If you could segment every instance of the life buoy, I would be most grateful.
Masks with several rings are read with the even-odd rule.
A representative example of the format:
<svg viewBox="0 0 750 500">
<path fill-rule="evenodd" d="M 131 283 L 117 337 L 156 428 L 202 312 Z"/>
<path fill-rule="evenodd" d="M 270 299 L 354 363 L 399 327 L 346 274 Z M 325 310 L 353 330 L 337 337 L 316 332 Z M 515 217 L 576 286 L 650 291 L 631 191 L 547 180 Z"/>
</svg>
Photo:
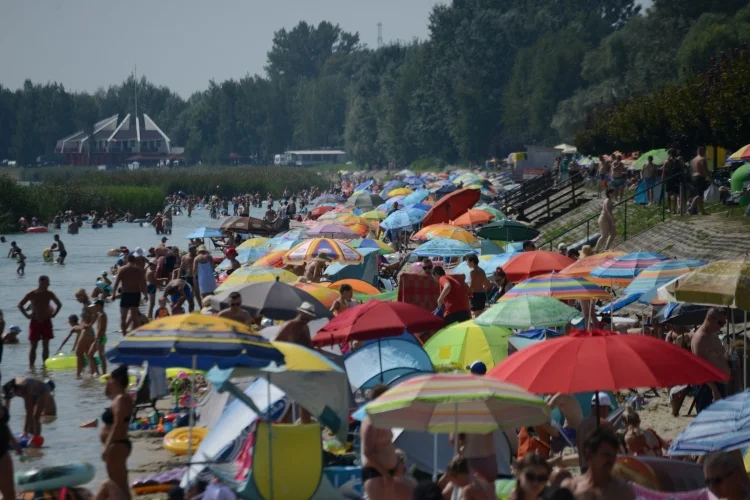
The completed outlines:
<svg viewBox="0 0 750 500">
<path fill-rule="evenodd" d="M 50 248 L 46 248 L 42 253 L 42 255 L 44 262 L 49 263 L 53 261 L 52 253 Z"/>
<path fill-rule="evenodd" d="M 164 448 L 176 455 L 186 455 L 188 451 L 188 446 L 190 435 L 190 429 L 186 427 L 180 427 L 171 431 L 164 437 L 163 444 Z M 192 450 L 198 449 L 198 447 L 209 431 L 206 427 L 194 427 L 192 431 Z"/>
</svg>

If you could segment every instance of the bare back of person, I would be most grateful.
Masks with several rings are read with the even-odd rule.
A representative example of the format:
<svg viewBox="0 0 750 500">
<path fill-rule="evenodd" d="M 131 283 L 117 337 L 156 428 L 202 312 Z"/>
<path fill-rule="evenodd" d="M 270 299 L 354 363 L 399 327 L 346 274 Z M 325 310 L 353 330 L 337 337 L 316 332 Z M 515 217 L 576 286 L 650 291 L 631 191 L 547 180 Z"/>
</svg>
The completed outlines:
<svg viewBox="0 0 750 500">
<path fill-rule="evenodd" d="M 297 344 L 312 348 L 311 336 L 309 328 L 307 324 L 301 320 L 297 319 L 293 319 L 284 323 L 275 340 L 278 341 L 288 342 Z"/>
<path fill-rule="evenodd" d="M 702 326 L 692 335 L 691 342 L 691 349 L 693 353 L 714 365 L 717 368 L 728 374 L 730 373 L 729 366 L 725 353 L 725 349 L 718 335 L 709 333 Z"/>
<path fill-rule="evenodd" d="M 165 257 L 169 254 L 169 250 L 163 243 L 161 244 L 155 248 L 154 253 L 158 259 L 159 256 L 160 257 Z"/>
<path fill-rule="evenodd" d="M 253 323 L 253 318 L 246 310 L 242 309 L 236 310 L 238 311 L 233 311 L 232 308 L 227 308 L 219 312 L 217 316 L 236 321 L 244 324 L 249 325 Z"/>
<path fill-rule="evenodd" d="M 692 159 L 691 161 L 692 175 L 695 177 L 705 177 L 709 176 L 707 160 L 704 156 L 699 155 Z"/>
<path fill-rule="evenodd" d="M 304 277 L 308 279 L 311 282 L 318 283 L 322 277 L 324 266 L 321 262 L 315 261 L 311 261 L 307 266 L 305 270 Z"/>
<path fill-rule="evenodd" d="M 635 500 L 636 496 L 634 490 L 630 484 L 618 478 L 612 477 L 604 484 L 595 484 L 590 474 L 588 473 L 565 482 L 563 486 L 569 488 L 577 500 Z"/>
<path fill-rule="evenodd" d="M 193 277 L 193 264 L 195 257 L 189 253 L 184 255 L 181 259 L 181 265 L 180 267 L 181 275 L 185 277 Z"/>
<path fill-rule="evenodd" d="M 393 478 L 398 461 L 392 441 L 392 432 L 388 429 L 379 429 L 373 426 L 369 418 L 362 422 L 360 433 L 362 437 L 361 444 L 362 467 L 363 472 L 372 471 L 373 477 L 364 480 L 365 498 L 378 499 L 394 498 L 394 485 Z"/>
<path fill-rule="evenodd" d="M 487 290 L 489 283 L 485 271 L 478 266 L 470 271 L 469 287 L 473 293 L 479 293 L 484 292 Z"/>
</svg>

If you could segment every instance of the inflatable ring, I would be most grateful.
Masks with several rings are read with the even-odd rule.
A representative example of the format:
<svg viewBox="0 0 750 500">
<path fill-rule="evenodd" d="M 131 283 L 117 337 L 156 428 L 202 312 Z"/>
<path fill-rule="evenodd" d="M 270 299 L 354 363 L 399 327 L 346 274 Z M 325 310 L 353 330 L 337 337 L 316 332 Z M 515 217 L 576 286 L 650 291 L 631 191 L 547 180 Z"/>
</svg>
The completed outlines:
<svg viewBox="0 0 750 500">
<path fill-rule="evenodd" d="M 66 465 L 48 467 L 18 472 L 15 473 L 16 490 L 20 492 L 29 492 L 55 490 L 66 487 L 68 488 L 83 485 L 93 480 L 96 472 L 94 466 L 86 462 L 74 462 Z"/>
<path fill-rule="evenodd" d="M 163 439 L 163 447 L 169 451 L 176 455 L 186 455 L 188 451 L 189 436 L 190 430 L 188 427 L 180 427 L 169 432 Z M 192 433 L 192 449 L 196 450 L 209 431 L 206 427 L 194 427 Z"/>
<path fill-rule="evenodd" d="M 175 484 L 158 484 L 156 485 L 141 486 L 131 487 L 131 490 L 138 495 L 143 495 L 168 492 L 169 490 Z"/>
<path fill-rule="evenodd" d="M 52 253 L 50 248 L 46 248 L 42 253 L 42 256 L 45 263 L 49 263 L 53 261 Z"/>
<path fill-rule="evenodd" d="M 72 370 L 77 368 L 77 357 L 75 353 L 57 353 L 45 361 L 44 365 L 46 369 L 53 370 Z M 101 359 L 96 355 L 95 358 L 97 365 L 101 364 Z M 84 357 L 84 366 L 88 366 L 88 358 Z"/>
<path fill-rule="evenodd" d="M 34 227 L 29 227 L 26 231 L 26 233 L 47 233 L 49 229 L 45 226 L 32 226 Z"/>
<path fill-rule="evenodd" d="M 106 253 L 107 256 L 116 257 L 117 257 L 123 252 L 119 249 L 116 249 L 112 248 L 114 249 L 109 249 Z"/>
<path fill-rule="evenodd" d="M 632 481 L 639 485 L 655 491 L 662 491 L 662 487 L 657 475 L 650 466 L 639 460 L 635 457 L 625 456 L 618 456 L 613 469 L 613 476 L 617 477 L 626 481 Z"/>
</svg>

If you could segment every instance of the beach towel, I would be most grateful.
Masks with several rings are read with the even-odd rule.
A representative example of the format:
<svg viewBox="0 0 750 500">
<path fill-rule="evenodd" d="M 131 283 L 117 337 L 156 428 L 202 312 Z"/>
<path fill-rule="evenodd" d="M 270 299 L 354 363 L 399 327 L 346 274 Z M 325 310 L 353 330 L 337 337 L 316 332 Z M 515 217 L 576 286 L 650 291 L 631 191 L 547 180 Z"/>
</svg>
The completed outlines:
<svg viewBox="0 0 750 500">
<path fill-rule="evenodd" d="M 654 491 L 634 483 L 631 484 L 635 491 L 637 500 L 717 500 L 717 498 L 706 489 L 703 489 L 687 492 L 678 493 Z"/>
<path fill-rule="evenodd" d="M 147 373 L 149 381 L 149 394 L 152 399 L 159 399 L 169 394 L 169 390 L 166 372 L 166 368 L 162 367 L 148 365 L 147 369 Z"/>
</svg>

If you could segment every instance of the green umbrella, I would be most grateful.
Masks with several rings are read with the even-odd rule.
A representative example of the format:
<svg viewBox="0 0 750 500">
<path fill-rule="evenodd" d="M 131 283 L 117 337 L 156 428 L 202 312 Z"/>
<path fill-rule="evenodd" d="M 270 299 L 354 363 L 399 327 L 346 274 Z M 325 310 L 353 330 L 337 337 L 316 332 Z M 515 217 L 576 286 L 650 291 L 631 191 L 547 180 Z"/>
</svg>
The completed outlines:
<svg viewBox="0 0 750 500">
<path fill-rule="evenodd" d="M 479 325 L 470 320 L 460 323 L 455 323 L 439 331 L 425 343 L 424 348 L 434 366 L 447 366 L 463 370 L 475 361 L 483 361 L 489 370 L 508 356 L 508 344 L 507 337 L 511 335 L 510 329 L 495 326 Z"/>
<path fill-rule="evenodd" d="M 494 216 L 496 221 L 504 220 L 508 218 L 499 210 L 495 208 L 485 204 L 486 205 L 481 205 L 474 207 L 477 210 L 481 210 L 489 213 Z"/>
<path fill-rule="evenodd" d="M 482 227 L 477 233 L 478 236 L 491 240 L 498 240 L 508 242 L 530 240 L 536 237 L 540 234 L 538 230 L 519 222 L 506 219 L 488 224 Z"/>
<path fill-rule="evenodd" d="M 641 155 L 631 167 L 634 170 L 642 170 L 647 163 L 649 155 L 653 157 L 653 163 L 656 165 L 661 165 L 665 163 L 668 158 L 668 151 L 665 149 L 655 149 L 647 152 Z"/>
<path fill-rule="evenodd" d="M 484 312 L 477 318 L 476 323 L 482 325 L 491 325 L 500 327 L 519 329 L 555 327 L 564 326 L 574 318 L 581 315 L 577 310 L 552 297 L 544 296 L 525 295 L 506 300 L 502 300 Z"/>
</svg>

